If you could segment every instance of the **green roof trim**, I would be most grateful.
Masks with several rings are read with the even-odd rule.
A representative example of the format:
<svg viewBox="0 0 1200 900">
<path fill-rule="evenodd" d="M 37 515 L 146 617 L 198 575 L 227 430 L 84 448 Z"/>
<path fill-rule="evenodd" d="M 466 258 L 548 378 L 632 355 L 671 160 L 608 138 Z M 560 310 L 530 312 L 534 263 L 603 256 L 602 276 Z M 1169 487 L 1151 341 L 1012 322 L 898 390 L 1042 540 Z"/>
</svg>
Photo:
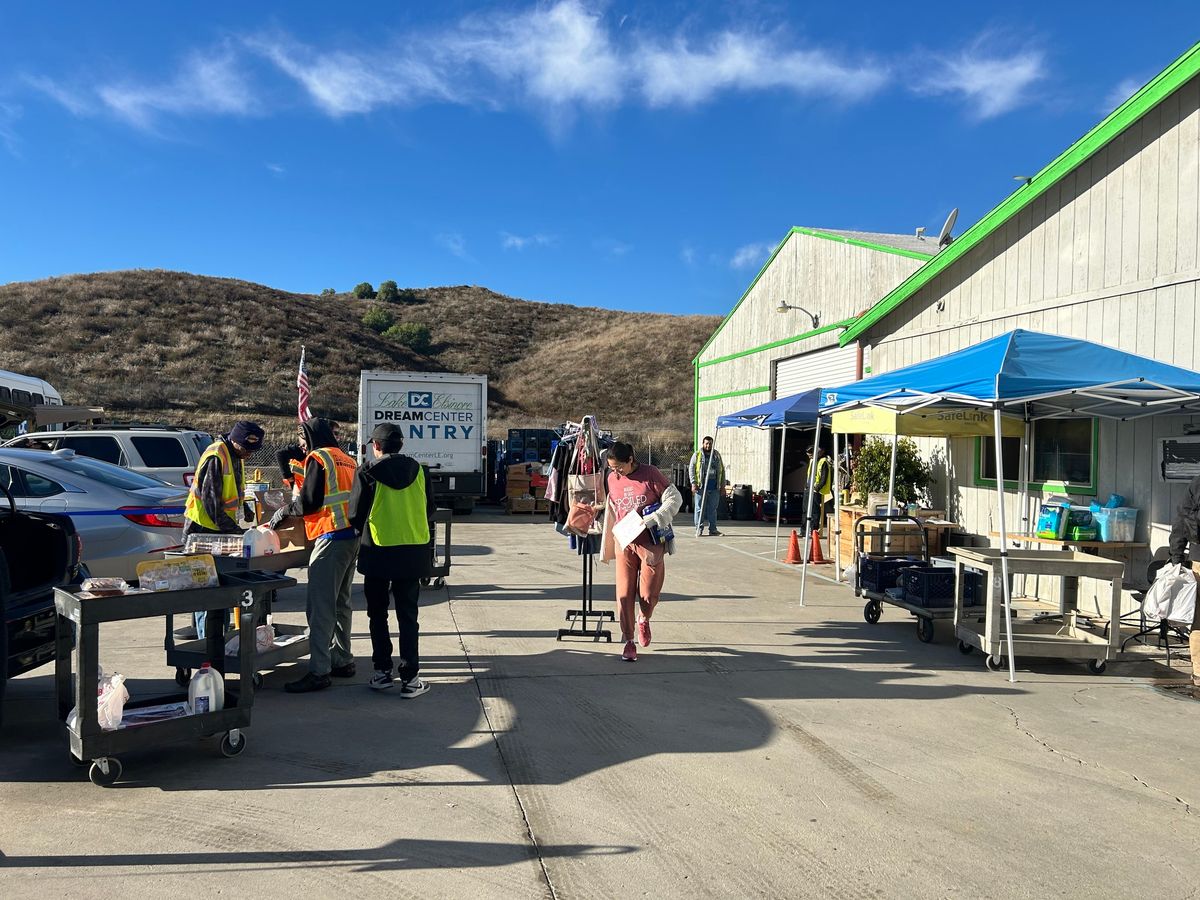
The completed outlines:
<svg viewBox="0 0 1200 900">
<path fill-rule="evenodd" d="M 901 256 L 917 259 L 927 259 L 932 255 L 858 240 L 813 229 L 793 225 L 781 240 L 732 309 L 721 322 L 693 359 L 694 364 L 720 333 L 753 289 L 792 235 L 799 234 Z"/>
<path fill-rule="evenodd" d="M 854 323 L 856 319 L 851 318 L 804 332 L 797 335 L 763 344 L 741 351 L 694 364 L 696 368 L 706 367 L 740 358 L 800 341 L 834 330 L 847 327 Z"/>
<path fill-rule="evenodd" d="M 939 253 L 864 313 L 838 339 L 844 347 L 895 309 L 1092 156 L 1105 147 L 1172 93 L 1200 73 L 1200 42 L 1198 42 L 1035 175 L 1030 182 L 1020 187 Z"/>
</svg>

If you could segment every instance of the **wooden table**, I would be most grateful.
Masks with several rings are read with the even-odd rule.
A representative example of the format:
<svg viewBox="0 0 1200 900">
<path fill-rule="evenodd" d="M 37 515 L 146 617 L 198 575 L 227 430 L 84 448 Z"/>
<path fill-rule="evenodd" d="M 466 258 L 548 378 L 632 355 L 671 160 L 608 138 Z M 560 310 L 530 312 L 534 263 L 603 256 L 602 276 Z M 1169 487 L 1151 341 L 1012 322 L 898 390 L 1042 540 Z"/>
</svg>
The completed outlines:
<svg viewBox="0 0 1200 900">
<path fill-rule="evenodd" d="M 1040 549 L 1008 550 L 1008 575 L 1056 576 L 1063 579 L 1063 588 L 1054 618 L 1061 621 L 1048 621 L 1046 614 L 1054 610 L 1056 605 L 1029 598 L 1013 601 L 1013 653 L 1015 657 L 1028 656 L 1087 660 L 1090 671 L 1097 674 L 1104 670 L 1106 661 L 1116 656 L 1120 646 L 1120 628 L 1110 628 L 1108 638 L 1079 627 L 1077 619 L 1079 580 L 1086 577 L 1111 583 L 1110 621 L 1119 622 L 1124 563 L 1078 551 Z M 955 632 L 960 642 L 960 650 L 980 649 L 987 657 L 988 668 L 997 671 L 1008 648 L 1004 619 L 1002 568 L 999 548 L 949 548 L 956 564 Z M 985 617 L 981 628 L 965 610 L 963 600 L 963 570 L 967 566 L 985 571 Z"/>
<path fill-rule="evenodd" d="M 1075 541 L 1067 539 L 1061 540 L 1044 538 L 1034 535 L 1018 533 L 1009 533 L 1007 536 L 1010 541 L 1034 543 L 1062 548 L 1111 549 L 1127 549 L 1148 548 L 1150 544 L 1143 542 L 1089 541 Z M 1000 537 L 999 532 L 993 530 L 988 533 L 993 537 Z"/>
</svg>

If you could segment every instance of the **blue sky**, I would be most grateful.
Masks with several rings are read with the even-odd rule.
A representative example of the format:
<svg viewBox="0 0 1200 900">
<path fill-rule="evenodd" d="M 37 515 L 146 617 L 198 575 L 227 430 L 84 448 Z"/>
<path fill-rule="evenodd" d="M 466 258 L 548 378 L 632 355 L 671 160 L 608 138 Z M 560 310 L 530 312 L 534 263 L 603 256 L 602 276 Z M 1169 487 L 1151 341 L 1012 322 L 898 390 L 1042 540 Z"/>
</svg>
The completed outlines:
<svg viewBox="0 0 1200 900">
<path fill-rule="evenodd" d="M 477 284 L 523 298 L 646 311 L 726 313 L 790 225 L 905 232 L 922 225 L 935 233 L 950 208 L 961 207 L 959 232 L 1014 189 L 1013 175 L 1032 174 L 1200 37 L 1200 4 L 1154 0 L 1151 16 L 1111 2 L 970 4 L 721 2 L 373 3 L 99 3 L 93 1 L 0 6 L 0 282 L 127 267 L 166 268 L 247 279 L 287 290 L 312 292 L 393 278 L 402 286 Z"/>
</svg>

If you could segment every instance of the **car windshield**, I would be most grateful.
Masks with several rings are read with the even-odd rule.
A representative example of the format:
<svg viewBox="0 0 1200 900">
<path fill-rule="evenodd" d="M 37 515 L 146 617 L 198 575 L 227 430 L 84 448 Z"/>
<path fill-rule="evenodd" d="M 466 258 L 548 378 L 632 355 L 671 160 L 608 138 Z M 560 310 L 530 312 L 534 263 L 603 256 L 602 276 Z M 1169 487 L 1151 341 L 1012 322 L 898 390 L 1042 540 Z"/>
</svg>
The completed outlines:
<svg viewBox="0 0 1200 900">
<path fill-rule="evenodd" d="M 36 460 L 39 464 L 49 466 L 58 470 L 98 481 L 108 486 L 128 490 L 136 490 L 148 488 L 161 488 L 167 486 L 164 482 L 152 478 L 114 465 L 80 456 L 65 458 L 49 454 Z"/>
</svg>

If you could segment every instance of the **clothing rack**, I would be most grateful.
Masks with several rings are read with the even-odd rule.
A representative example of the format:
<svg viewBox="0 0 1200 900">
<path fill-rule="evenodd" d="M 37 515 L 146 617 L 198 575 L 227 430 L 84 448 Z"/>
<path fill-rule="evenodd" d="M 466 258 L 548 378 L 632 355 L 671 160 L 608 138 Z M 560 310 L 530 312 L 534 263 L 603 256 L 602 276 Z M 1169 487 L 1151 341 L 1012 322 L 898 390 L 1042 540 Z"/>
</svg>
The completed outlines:
<svg viewBox="0 0 1200 900">
<path fill-rule="evenodd" d="M 612 638 L 611 630 L 603 627 L 605 620 L 615 622 L 615 613 L 610 610 L 595 610 L 593 603 L 594 565 L 595 554 L 590 551 L 590 547 L 585 547 L 582 553 L 582 584 L 581 605 L 580 609 L 568 609 L 565 619 L 572 624 L 567 627 L 558 629 L 557 640 L 561 641 L 563 637 L 591 637 L 594 642 L 599 642 L 602 638 L 611 644 Z M 594 627 L 589 626 L 588 619 L 596 620 Z"/>
</svg>

